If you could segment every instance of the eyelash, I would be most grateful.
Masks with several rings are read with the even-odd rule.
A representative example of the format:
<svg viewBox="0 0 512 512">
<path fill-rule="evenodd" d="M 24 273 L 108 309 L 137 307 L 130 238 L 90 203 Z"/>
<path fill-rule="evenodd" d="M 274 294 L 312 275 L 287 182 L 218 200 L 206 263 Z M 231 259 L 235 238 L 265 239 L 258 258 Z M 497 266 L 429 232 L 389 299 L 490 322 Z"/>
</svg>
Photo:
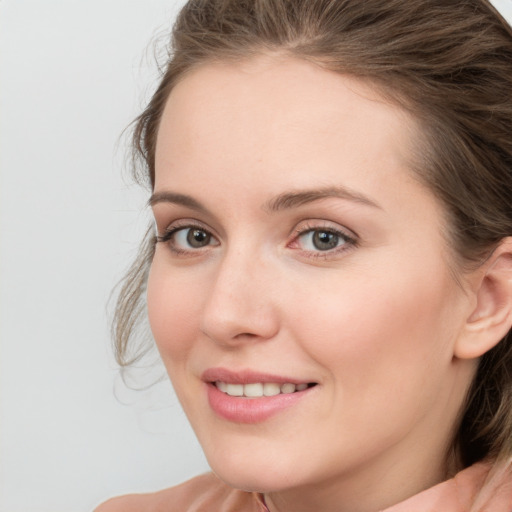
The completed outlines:
<svg viewBox="0 0 512 512">
<path fill-rule="evenodd" d="M 358 246 L 358 242 L 357 237 L 337 228 L 331 226 L 321 225 L 305 224 L 294 230 L 294 236 L 292 242 L 288 246 L 298 243 L 299 239 L 311 233 L 325 233 L 334 235 L 342 241 L 342 245 L 324 251 L 320 250 L 303 250 L 306 257 L 314 259 L 327 259 L 335 257 L 342 253 Z"/>
<path fill-rule="evenodd" d="M 215 236 L 210 231 L 199 224 L 187 223 L 181 224 L 177 223 L 166 229 L 163 235 L 159 235 L 155 238 L 157 243 L 167 243 L 171 251 L 178 256 L 182 255 L 185 256 L 199 252 L 201 248 L 190 248 L 189 250 L 180 248 L 175 244 L 174 237 L 179 231 L 195 230 L 203 232 L 208 236 L 215 240 L 216 240 Z"/>
<path fill-rule="evenodd" d="M 315 259 L 321 258 L 326 259 L 333 257 L 352 248 L 357 247 L 358 243 L 357 237 L 349 234 L 339 229 L 334 228 L 330 226 L 325 226 L 308 224 L 301 226 L 293 231 L 293 240 L 286 246 L 293 248 L 293 244 L 297 244 L 300 238 L 315 232 L 332 234 L 342 240 L 342 245 L 324 251 L 320 250 L 301 250 L 305 257 Z M 167 243 L 171 251 L 178 256 L 186 256 L 199 253 L 201 250 L 211 246 L 211 243 L 203 247 L 186 249 L 179 248 L 174 240 L 175 235 L 181 231 L 196 230 L 200 231 L 204 233 L 213 240 L 217 240 L 215 236 L 207 229 L 200 224 L 185 223 L 183 224 L 175 224 L 166 229 L 163 235 L 159 235 L 155 238 L 157 243 Z"/>
</svg>

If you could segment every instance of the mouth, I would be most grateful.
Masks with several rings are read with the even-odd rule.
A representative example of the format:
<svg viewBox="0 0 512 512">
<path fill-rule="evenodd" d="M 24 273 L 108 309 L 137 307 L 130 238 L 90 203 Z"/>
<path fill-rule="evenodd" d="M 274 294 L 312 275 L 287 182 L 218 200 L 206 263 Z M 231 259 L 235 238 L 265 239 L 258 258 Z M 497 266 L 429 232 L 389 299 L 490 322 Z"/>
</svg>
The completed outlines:
<svg viewBox="0 0 512 512">
<path fill-rule="evenodd" d="M 257 398 L 268 397 L 273 397 L 282 394 L 292 394 L 307 390 L 307 389 L 316 385 L 316 383 L 305 383 L 295 384 L 290 382 L 288 383 L 266 382 L 238 383 L 233 383 L 222 381 L 210 382 L 220 391 L 232 397 Z"/>
<path fill-rule="evenodd" d="M 284 411 L 297 407 L 302 403 L 309 403 L 317 394 L 315 390 L 319 383 L 306 380 L 296 379 L 292 377 L 280 376 L 256 372 L 249 370 L 233 371 L 222 368 L 212 368 L 203 372 L 202 379 L 206 385 L 209 406 L 216 415 L 231 422 L 251 424 L 263 422 L 274 416 L 284 414 Z"/>
</svg>

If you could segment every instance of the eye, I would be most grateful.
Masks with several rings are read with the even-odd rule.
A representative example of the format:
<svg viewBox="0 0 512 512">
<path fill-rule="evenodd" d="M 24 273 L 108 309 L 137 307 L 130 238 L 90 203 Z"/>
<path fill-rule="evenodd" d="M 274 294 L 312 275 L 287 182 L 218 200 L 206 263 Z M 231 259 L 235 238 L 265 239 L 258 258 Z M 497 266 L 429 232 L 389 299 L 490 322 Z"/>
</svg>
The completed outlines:
<svg viewBox="0 0 512 512">
<path fill-rule="evenodd" d="M 219 245 L 219 243 L 215 237 L 207 230 L 199 226 L 175 226 L 167 229 L 165 234 L 157 237 L 157 242 L 167 242 L 171 250 L 177 253 L 183 253 L 201 249 L 206 247 Z"/>
<path fill-rule="evenodd" d="M 354 247 L 357 245 L 357 240 L 356 235 L 350 234 L 331 226 L 312 225 L 310 223 L 299 225 L 295 231 L 295 237 L 288 247 L 300 250 L 305 256 L 312 257 L 333 257 Z"/>
<path fill-rule="evenodd" d="M 174 240 L 175 244 L 184 247 L 197 248 L 206 247 L 204 246 L 210 245 L 211 239 L 211 235 L 203 229 L 193 228 L 184 228 L 178 230 L 174 232 Z"/>
<path fill-rule="evenodd" d="M 328 251 L 336 248 L 346 243 L 346 240 L 338 234 L 334 232 L 326 230 L 311 230 L 298 237 L 298 239 L 306 250 Z"/>
</svg>

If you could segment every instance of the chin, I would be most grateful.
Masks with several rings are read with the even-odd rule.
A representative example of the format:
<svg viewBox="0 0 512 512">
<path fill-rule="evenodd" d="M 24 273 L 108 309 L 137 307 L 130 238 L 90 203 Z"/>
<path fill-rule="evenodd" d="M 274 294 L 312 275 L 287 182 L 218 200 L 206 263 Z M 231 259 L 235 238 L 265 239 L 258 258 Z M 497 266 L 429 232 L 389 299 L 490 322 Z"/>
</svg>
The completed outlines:
<svg viewBox="0 0 512 512">
<path fill-rule="evenodd" d="M 225 471 L 224 468 L 218 471 L 212 468 L 214 473 L 224 482 L 231 487 L 237 489 L 249 492 L 266 493 L 278 492 L 295 487 L 296 483 L 291 481 L 286 477 L 274 474 L 271 476 L 267 473 L 250 472 L 250 474 L 246 471 Z"/>
<path fill-rule="evenodd" d="M 209 457 L 207 453 L 208 461 L 213 472 L 223 481 L 228 485 L 234 488 L 251 492 L 265 493 L 281 491 L 287 489 L 300 485 L 300 477 L 295 470 L 287 465 L 285 460 L 277 461 L 273 458 L 263 454 L 259 457 L 253 455 L 249 458 L 244 456 L 235 456 Z"/>
</svg>

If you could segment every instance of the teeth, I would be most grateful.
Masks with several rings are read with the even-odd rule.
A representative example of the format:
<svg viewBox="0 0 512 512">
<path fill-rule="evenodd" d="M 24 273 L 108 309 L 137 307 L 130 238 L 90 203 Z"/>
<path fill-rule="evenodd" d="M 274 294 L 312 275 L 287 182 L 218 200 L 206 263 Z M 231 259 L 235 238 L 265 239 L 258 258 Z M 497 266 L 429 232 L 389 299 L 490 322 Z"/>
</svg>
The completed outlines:
<svg viewBox="0 0 512 512">
<path fill-rule="evenodd" d="M 231 396 L 243 396 L 244 394 L 244 385 L 242 384 L 226 384 L 226 393 Z"/>
<path fill-rule="evenodd" d="M 219 390 L 231 396 L 238 397 L 244 396 L 250 398 L 268 397 L 280 394 L 289 394 L 298 391 L 302 391 L 308 388 L 308 384 L 303 383 L 297 385 L 290 383 L 281 384 L 275 383 L 260 383 L 234 384 L 218 381 L 215 384 Z"/>
<path fill-rule="evenodd" d="M 263 392 L 264 396 L 274 396 L 280 394 L 281 390 L 279 384 L 271 383 L 265 383 L 263 386 Z"/>
<path fill-rule="evenodd" d="M 243 392 L 244 396 L 249 397 L 259 397 L 263 396 L 264 393 L 263 388 L 263 384 L 261 383 L 253 383 L 249 384 L 245 384 L 243 387 Z"/>
<path fill-rule="evenodd" d="M 296 388 L 297 387 L 293 384 L 289 383 L 286 383 L 281 386 L 281 393 L 286 394 L 287 394 L 295 392 Z"/>
</svg>

